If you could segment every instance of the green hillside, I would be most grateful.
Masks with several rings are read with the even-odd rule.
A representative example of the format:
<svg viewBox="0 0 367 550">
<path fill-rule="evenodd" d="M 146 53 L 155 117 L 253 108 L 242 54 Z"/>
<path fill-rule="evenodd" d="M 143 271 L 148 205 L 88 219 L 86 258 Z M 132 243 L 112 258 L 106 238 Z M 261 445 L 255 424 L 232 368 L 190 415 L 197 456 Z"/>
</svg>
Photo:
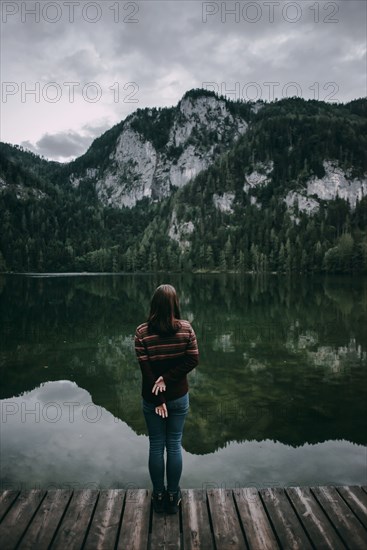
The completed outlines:
<svg viewBox="0 0 367 550">
<path fill-rule="evenodd" d="M 83 180 L 79 187 L 73 187 L 67 179 L 71 173 L 78 174 L 90 166 L 102 171 L 123 126 L 123 121 L 94 141 L 85 155 L 66 165 L 48 161 L 10 144 L 0 143 L 0 271 L 115 271 L 196 270 L 239 270 L 296 272 L 367 272 L 367 196 L 356 202 L 354 209 L 346 199 L 338 197 L 332 200 L 318 199 L 319 210 L 311 214 L 296 207 L 290 212 L 283 198 L 291 191 L 304 192 L 311 177 L 324 178 L 325 172 L 324 161 L 332 161 L 352 179 L 365 180 L 367 172 L 367 99 L 360 99 L 347 104 L 329 104 L 318 101 L 293 98 L 262 104 L 256 114 L 249 103 L 231 105 L 234 111 L 240 110 L 250 123 L 247 132 L 229 149 L 220 144 L 221 155 L 216 162 L 182 188 L 173 188 L 170 196 L 160 202 L 145 198 L 131 208 L 106 206 L 100 203 L 93 180 Z M 165 145 L 173 108 L 140 111 L 134 128 L 158 148 Z M 249 174 L 262 171 L 268 182 L 244 190 L 244 182 Z M 214 202 L 223 196 L 231 199 L 231 209 L 221 209 Z M 172 238 L 173 217 L 181 232 L 176 239 Z M 213 140 L 213 135 L 207 136 L 203 135 L 196 138 Z M 271 164 L 273 168 L 268 173 L 265 168 Z"/>
</svg>

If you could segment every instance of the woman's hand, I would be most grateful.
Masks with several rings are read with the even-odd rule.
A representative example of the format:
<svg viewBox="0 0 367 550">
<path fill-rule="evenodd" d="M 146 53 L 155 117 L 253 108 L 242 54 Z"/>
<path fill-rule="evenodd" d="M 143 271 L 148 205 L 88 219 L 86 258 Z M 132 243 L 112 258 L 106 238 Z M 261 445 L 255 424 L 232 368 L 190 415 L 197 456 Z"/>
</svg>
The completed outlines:
<svg viewBox="0 0 367 550">
<path fill-rule="evenodd" d="M 155 382 L 152 391 L 153 394 L 154 392 L 156 396 L 157 395 L 160 390 L 161 392 L 165 390 L 166 390 L 166 386 L 164 382 L 164 380 L 162 376 L 160 376 Z"/>
<path fill-rule="evenodd" d="M 155 408 L 155 412 L 164 418 L 168 416 L 168 413 L 167 408 L 165 403 L 162 403 L 164 404 L 158 406 Z"/>
</svg>

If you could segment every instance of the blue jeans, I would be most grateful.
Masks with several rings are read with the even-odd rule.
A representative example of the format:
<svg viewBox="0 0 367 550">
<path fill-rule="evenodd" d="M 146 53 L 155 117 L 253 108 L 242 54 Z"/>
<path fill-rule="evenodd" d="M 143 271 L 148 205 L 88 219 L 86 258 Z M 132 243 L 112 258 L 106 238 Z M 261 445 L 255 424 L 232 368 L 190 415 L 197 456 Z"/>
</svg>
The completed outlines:
<svg viewBox="0 0 367 550">
<path fill-rule="evenodd" d="M 154 491 L 159 492 L 164 491 L 165 487 L 164 482 L 164 473 L 165 469 L 164 458 L 164 449 L 167 448 L 167 462 L 166 466 L 167 482 L 167 490 L 174 493 L 178 490 L 182 469 L 182 457 L 181 444 L 184 424 L 186 416 L 189 410 L 189 392 L 177 399 L 166 401 L 168 416 L 163 418 L 155 412 L 155 405 L 142 398 L 142 407 L 148 429 L 149 437 L 149 462 L 148 460 L 149 471 Z"/>
</svg>

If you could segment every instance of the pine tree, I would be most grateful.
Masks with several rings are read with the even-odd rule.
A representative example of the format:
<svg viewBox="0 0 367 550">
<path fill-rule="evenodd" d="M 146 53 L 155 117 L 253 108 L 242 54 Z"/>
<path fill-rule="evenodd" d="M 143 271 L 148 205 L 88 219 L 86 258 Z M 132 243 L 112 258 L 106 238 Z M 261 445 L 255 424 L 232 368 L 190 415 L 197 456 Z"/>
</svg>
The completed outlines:
<svg viewBox="0 0 367 550">
<path fill-rule="evenodd" d="M 205 264 L 208 269 L 213 269 L 214 265 L 213 250 L 211 245 L 210 244 L 206 247 L 205 254 Z"/>
<path fill-rule="evenodd" d="M 315 248 L 315 257 L 314 255 L 315 260 L 314 265 L 317 271 L 321 270 L 322 264 L 323 255 L 322 246 L 320 242 L 321 241 L 317 241 Z"/>
<path fill-rule="evenodd" d="M 6 262 L 3 255 L 1 251 L 0 252 L 0 272 L 5 272 L 7 271 L 7 267 Z"/>
<path fill-rule="evenodd" d="M 240 272 L 243 272 L 245 269 L 245 259 L 244 254 L 242 250 L 240 250 L 239 253 L 238 261 L 238 265 L 237 266 Z"/>
<path fill-rule="evenodd" d="M 281 273 L 282 272 L 286 271 L 286 259 L 285 248 L 283 243 L 281 243 L 278 259 L 278 269 Z"/>
<path fill-rule="evenodd" d="M 224 250 L 221 250 L 219 256 L 219 267 L 221 271 L 225 271 L 227 270 L 227 266 L 226 257 Z"/>
<path fill-rule="evenodd" d="M 229 234 L 228 237 L 224 247 L 224 254 L 226 262 L 227 267 L 230 269 L 234 268 L 233 267 L 233 249 L 231 239 Z"/>
<path fill-rule="evenodd" d="M 292 269 L 292 248 L 290 240 L 290 239 L 288 236 L 286 243 L 285 249 L 286 255 L 286 271 L 290 272 Z"/>
</svg>

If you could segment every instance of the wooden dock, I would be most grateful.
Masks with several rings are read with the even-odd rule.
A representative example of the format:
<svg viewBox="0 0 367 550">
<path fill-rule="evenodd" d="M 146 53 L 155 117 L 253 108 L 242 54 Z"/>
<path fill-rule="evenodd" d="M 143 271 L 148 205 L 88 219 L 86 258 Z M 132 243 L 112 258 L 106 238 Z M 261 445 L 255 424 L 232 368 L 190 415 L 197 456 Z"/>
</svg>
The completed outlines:
<svg viewBox="0 0 367 550">
<path fill-rule="evenodd" d="M 262 550 L 283 548 L 288 549 L 367 549 L 367 487 L 351 486 L 329 487 L 313 487 L 271 488 L 258 490 L 254 488 L 210 489 L 182 489 L 182 501 L 179 513 L 174 515 L 157 514 L 152 510 L 150 489 L 77 490 L 55 489 L 46 491 L 39 489 L 26 491 L 4 490 L 0 492 L 0 549 L 5 550 L 15 549 L 106 550 L 203 549 L 224 550 L 251 549 Z"/>
</svg>

